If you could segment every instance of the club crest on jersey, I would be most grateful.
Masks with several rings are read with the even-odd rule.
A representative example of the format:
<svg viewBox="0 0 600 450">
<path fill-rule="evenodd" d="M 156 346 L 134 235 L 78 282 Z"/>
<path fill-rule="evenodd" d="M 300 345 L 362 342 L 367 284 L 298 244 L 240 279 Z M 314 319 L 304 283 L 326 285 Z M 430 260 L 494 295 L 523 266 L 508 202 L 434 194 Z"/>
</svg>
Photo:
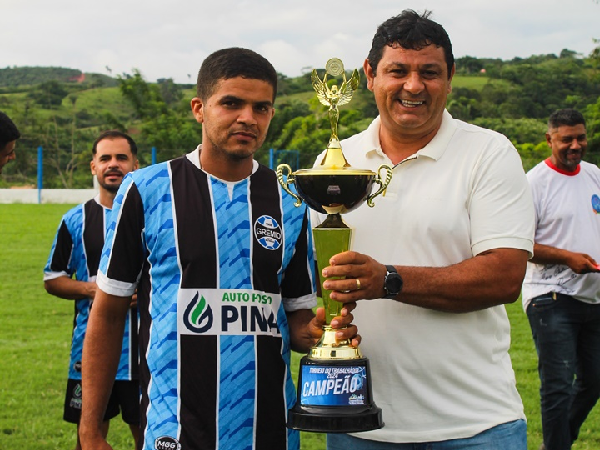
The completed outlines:
<svg viewBox="0 0 600 450">
<path fill-rule="evenodd" d="M 213 317 L 212 309 L 203 296 L 201 298 L 197 292 L 187 307 L 184 314 L 183 319 L 185 326 L 191 331 L 198 333 L 204 333 L 212 327 Z"/>
<path fill-rule="evenodd" d="M 281 227 L 275 219 L 267 215 L 261 215 L 256 221 L 254 225 L 254 231 L 255 237 L 261 246 L 268 250 L 276 250 L 281 246 L 282 238 L 282 234 Z"/>
<path fill-rule="evenodd" d="M 596 194 L 594 194 L 591 199 L 592 207 L 594 211 L 596 214 L 600 214 L 600 197 Z"/>
</svg>

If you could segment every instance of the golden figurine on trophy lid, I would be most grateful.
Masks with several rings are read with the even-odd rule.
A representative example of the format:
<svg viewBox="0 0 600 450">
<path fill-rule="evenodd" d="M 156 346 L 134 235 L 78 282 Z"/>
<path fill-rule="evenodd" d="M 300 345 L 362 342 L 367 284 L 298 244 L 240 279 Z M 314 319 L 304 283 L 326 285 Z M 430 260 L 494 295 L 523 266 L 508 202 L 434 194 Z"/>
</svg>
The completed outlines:
<svg viewBox="0 0 600 450">
<path fill-rule="evenodd" d="M 350 248 L 352 230 L 342 220 L 341 215 L 351 211 L 366 202 L 370 208 L 374 206 L 373 199 L 384 191 L 391 180 L 392 172 L 390 167 L 382 164 L 376 172 L 351 167 L 344 156 L 338 135 L 339 106 L 349 103 L 359 84 L 359 74 L 356 69 L 347 80 L 342 60 L 333 58 L 327 61 L 325 76 L 321 80 L 314 69 L 312 73 L 312 85 L 321 103 L 329 107 L 328 111 L 332 132 L 324 157 L 320 165 L 311 169 L 303 169 L 293 172 L 288 164 L 279 165 L 276 172 L 281 186 L 297 200 L 296 206 L 300 206 L 303 201 L 311 208 L 328 216 L 323 222 L 313 230 L 320 284 L 324 281 L 321 276 L 322 269 L 328 265 L 331 257 Z M 326 314 L 326 323 L 323 336 L 319 342 L 301 362 L 298 386 L 298 401 L 289 414 L 288 427 L 307 431 L 326 432 L 352 432 L 365 431 L 383 427 L 381 409 L 376 406 L 372 399 L 368 359 L 362 356 L 359 348 L 352 347 L 348 341 L 338 341 L 330 324 L 332 318 L 341 314 L 342 303 L 331 300 L 329 291 L 322 289 L 322 298 Z M 342 77 L 342 84 L 329 86 L 328 77 Z M 378 184 L 380 188 L 372 194 L 373 183 Z M 292 184 L 296 187 L 297 195 L 289 189 Z M 384 179 L 380 173 L 385 170 L 386 174 Z"/>
</svg>

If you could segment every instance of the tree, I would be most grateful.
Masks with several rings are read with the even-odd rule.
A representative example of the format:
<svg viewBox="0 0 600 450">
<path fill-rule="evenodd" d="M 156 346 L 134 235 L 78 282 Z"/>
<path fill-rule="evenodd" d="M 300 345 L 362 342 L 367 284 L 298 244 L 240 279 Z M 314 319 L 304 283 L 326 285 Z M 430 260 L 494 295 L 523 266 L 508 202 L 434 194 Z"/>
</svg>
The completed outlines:
<svg viewBox="0 0 600 450">
<path fill-rule="evenodd" d="M 201 127 L 194 119 L 188 102 L 183 100 L 183 95 L 179 87 L 170 79 L 164 80 L 159 84 L 150 84 L 145 81 L 140 71 L 135 69 L 132 76 L 118 76 L 120 90 L 122 94 L 134 108 L 136 117 L 141 129 L 138 145 L 143 145 L 159 148 L 161 161 L 180 156 L 196 147 L 201 140 Z M 139 155 L 144 163 L 143 155 Z"/>
<path fill-rule="evenodd" d="M 40 84 L 37 89 L 29 94 L 29 98 L 30 98 L 40 105 L 51 108 L 61 105 L 63 100 L 69 93 L 62 84 L 57 81 L 49 81 Z"/>
<path fill-rule="evenodd" d="M 586 119 L 586 129 L 588 137 L 588 152 L 596 155 L 596 158 L 600 158 L 600 97 L 598 97 L 596 103 L 588 105 L 584 111 L 584 115 Z M 599 160 L 595 162 L 600 162 Z"/>
</svg>

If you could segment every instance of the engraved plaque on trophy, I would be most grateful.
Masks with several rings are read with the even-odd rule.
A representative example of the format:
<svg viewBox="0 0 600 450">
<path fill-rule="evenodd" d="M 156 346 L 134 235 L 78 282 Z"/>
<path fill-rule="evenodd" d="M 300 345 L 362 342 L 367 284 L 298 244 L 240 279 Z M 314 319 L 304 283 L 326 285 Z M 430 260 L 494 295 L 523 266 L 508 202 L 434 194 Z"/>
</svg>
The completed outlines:
<svg viewBox="0 0 600 450">
<path fill-rule="evenodd" d="M 328 61 L 323 79 L 319 78 L 316 69 L 312 74 L 312 84 L 321 103 L 329 107 L 328 111 L 332 132 L 325 154 L 320 166 L 293 172 L 287 164 L 277 166 L 278 179 L 283 188 L 297 200 L 296 206 L 300 206 L 303 201 L 311 208 L 327 216 L 323 223 L 313 229 L 320 284 L 324 281 L 321 276 L 322 269 L 328 265 L 331 257 L 350 248 L 352 230 L 343 221 L 341 215 L 355 209 L 365 202 L 372 207 L 374 198 L 385 190 L 391 179 L 392 169 L 383 164 L 376 172 L 351 167 L 344 157 L 338 135 L 339 106 L 349 103 L 359 83 L 359 72 L 355 69 L 348 81 L 341 60 L 334 58 Z M 331 319 L 341 313 L 342 304 L 331 299 L 329 291 L 322 289 L 322 298 L 326 316 L 323 337 L 300 362 L 297 404 L 290 410 L 287 427 L 308 431 L 335 433 L 366 431 L 383 427 L 381 411 L 373 402 L 368 358 L 363 356 L 359 348 L 352 347 L 349 341 L 336 341 L 335 330 L 330 327 Z M 329 86 L 327 76 L 342 77 L 342 84 Z M 374 183 L 380 185 L 376 193 L 371 193 Z M 297 194 L 290 190 L 290 184 L 295 186 Z M 380 173 L 386 170 L 385 179 Z"/>
</svg>

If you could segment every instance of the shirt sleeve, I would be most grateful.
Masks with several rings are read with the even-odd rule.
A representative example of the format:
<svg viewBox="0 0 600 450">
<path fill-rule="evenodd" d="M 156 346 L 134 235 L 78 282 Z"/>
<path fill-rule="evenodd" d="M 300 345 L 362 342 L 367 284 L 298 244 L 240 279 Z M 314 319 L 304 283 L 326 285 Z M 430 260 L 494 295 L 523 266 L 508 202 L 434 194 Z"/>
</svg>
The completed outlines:
<svg viewBox="0 0 600 450">
<path fill-rule="evenodd" d="M 47 263 L 44 269 L 44 281 L 55 279 L 64 276 L 71 278 L 75 270 L 72 263 L 73 243 L 73 238 L 68 228 L 65 217 L 63 217 L 57 231 L 50 253 Z"/>
<path fill-rule="evenodd" d="M 531 191 L 517 151 L 508 141 L 495 151 L 487 153 L 485 158 L 481 161 L 474 175 L 472 192 L 468 205 L 471 223 L 472 253 L 476 255 L 491 249 L 502 248 L 513 248 L 525 250 L 532 256 L 535 218 Z"/>
<path fill-rule="evenodd" d="M 142 272 L 143 265 L 146 257 L 145 245 L 143 236 L 144 226 L 144 216 L 142 199 L 136 186 L 129 177 L 121 186 L 117 195 L 110 218 L 107 236 L 102 253 L 97 281 L 98 287 L 108 294 L 124 297 L 132 296 L 135 291 Z"/>
<path fill-rule="evenodd" d="M 311 309 L 317 306 L 314 261 L 312 239 L 312 232 L 307 208 L 306 208 L 303 219 L 302 227 L 297 239 L 294 254 L 285 270 L 281 286 L 283 306 L 286 311 L 293 311 L 301 309 Z"/>
</svg>

